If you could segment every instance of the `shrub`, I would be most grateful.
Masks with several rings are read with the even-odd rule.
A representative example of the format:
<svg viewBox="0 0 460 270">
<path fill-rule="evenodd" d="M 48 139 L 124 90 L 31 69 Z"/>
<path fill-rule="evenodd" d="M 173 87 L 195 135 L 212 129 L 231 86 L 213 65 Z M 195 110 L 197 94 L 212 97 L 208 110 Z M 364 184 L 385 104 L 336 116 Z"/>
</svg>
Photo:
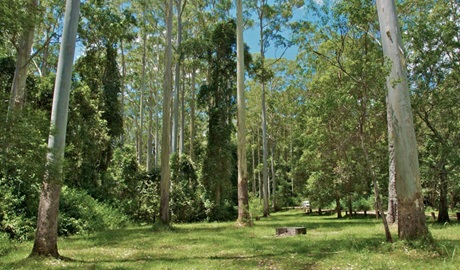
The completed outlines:
<svg viewBox="0 0 460 270">
<path fill-rule="evenodd" d="M 10 185 L 11 181 L 7 181 L 3 178 L 0 178 L 0 198 L 1 203 L 0 206 L 0 231 L 9 236 L 9 238 L 19 240 L 28 240 L 28 235 L 33 233 L 34 229 L 34 218 L 29 217 L 26 215 L 26 211 L 24 207 L 24 195 L 18 195 L 14 194 L 14 188 Z"/>
<path fill-rule="evenodd" d="M 172 189 L 170 203 L 172 215 L 172 220 L 176 222 L 192 222 L 202 220 L 206 218 L 203 200 L 200 198 L 203 191 L 203 187 L 199 182 L 194 165 L 187 155 L 173 155 L 171 164 L 172 174 Z"/>
<path fill-rule="evenodd" d="M 237 217 L 237 210 L 236 206 L 231 203 L 230 201 L 226 200 L 221 204 L 216 204 L 212 202 L 212 201 L 208 199 L 204 199 L 203 202 L 205 208 L 206 220 L 211 222 L 212 221 L 226 221 L 235 220 Z"/>
<path fill-rule="evenodd" d="M 134 214 L 134 218 L 138 221 L 150 223 L 154 223 L 158 214 L 159 206 L 159 201 L 160 197 L 159 193 L 160 177 L 160 170 L 153 170 L 152 172 L 143 174 L 141 178 L 141 181 L 137 188 L 137 193 L 138 195 L 137 200 L 138 206 Z"/>
<path fill-rule="evenodd" d="M 249 197 L 249 211 L 252 217 L 252 218 L 259 217 L 263 215 L 263 204 L 261 199 L 251 193 Z"/>
<path fill-rule="evenodd" d="M 64 235 L 77 234 L 87 232 L 98 231 L 106 229 L 112 229 L 126 226 L 129 222 L 129 218 L 118 210 L 106 204 L 97 201 L 84 191 L 82 191 L 64 186 L 62 189 L 60 204 L 60 211 L 58 227 L 58 231 L 60 235 Z"/>
<path fill-rule="evenodd" d="M 359 197 L 359 199 L 354 201 L 353 204 L 353 209 L 357 211 L 361 211 L 365 212 L 365 213 L 373 208 L 374 204 L 374 198 L 375 197 L 371 196 L 366 198 L 364 197 Z"/>
</svg>

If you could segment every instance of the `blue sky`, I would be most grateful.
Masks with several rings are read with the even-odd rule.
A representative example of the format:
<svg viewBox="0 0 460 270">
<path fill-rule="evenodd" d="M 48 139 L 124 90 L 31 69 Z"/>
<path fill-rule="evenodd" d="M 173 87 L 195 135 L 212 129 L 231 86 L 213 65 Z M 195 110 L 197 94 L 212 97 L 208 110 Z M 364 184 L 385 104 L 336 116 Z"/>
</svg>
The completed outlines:
<svg viewBox="0 0 460 270">
<path fill-rule="evenodd" d="M 259 25 L 255 24 L 251 29 L 245 29 L 244 34 L 244 40 L 246 44 L 250 47 L 250 53 L 260 53 L 258 26 Z M 283 48 L 278 48 L 278 49 L 273 46 L 268 48 L 266 55 L 267 58 L 276 58 L 280 56 L 284 50 Z M 296 58 L 298 51 L 298 46 L 293 46 L 288 48 L 283 57 L 287 59 L 293 60 Z M 301 8 L 294 11 L 294 15 L 292 21 L 300 20 L 306 18 L 305 9 Z M 283 33 L 287 37 L 291 34 L 287 31 Z"/>
</svg>

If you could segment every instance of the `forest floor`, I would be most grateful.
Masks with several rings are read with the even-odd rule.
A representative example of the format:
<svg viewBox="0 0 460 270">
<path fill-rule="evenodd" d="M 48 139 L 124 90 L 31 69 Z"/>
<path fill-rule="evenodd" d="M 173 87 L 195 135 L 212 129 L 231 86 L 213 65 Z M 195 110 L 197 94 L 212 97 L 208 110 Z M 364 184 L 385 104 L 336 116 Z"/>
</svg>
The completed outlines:
<svg viewBox="0 0 460 270">
<path fill-rule="evenodd" d="M 32 242 L 17 244 L 14 250 L 0 258 L 0 269 L 194 269 L 387 269 L 460 269 L 460 224 L 455 221 L 450 224 L 440 225 L 429 223 L 431 233 L 436 242 L 435 246 L 427 245 L 422 242 L 412 243 L 401 241 L 386 244 L 383 226 L 380 220 L 361 217 L 337 219 L 333 216 L 306 215 L 300 210 L 296 209 L 271 214 L 270 218 L 263 218 L 252 227 L 236 227 L 234 222 L 216 223 L 175 224 L 170 228 L 157 228 L 147 225 L 60 238 L 58 242 L 59 251 L 64 260 L 27 258 L 32 248 Z M 306 227 L 307 235 L 285 236 L 275 236 L 276 227 Z M 393 239 L 397 239 L 396 228 L 392 228 Z"/>
</svg>

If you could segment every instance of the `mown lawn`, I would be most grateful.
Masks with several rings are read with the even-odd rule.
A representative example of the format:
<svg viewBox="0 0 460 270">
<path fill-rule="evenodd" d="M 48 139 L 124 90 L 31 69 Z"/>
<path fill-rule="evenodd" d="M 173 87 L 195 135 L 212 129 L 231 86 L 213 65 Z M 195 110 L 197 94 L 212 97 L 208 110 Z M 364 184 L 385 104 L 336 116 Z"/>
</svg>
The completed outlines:
<svg viewBox="0 0 460 270">
<path fill-rule="evenodd" d="M 176 224 L 170 229 L 156 229 L 151 226 L 142 226 L 63 238 L 59 238 L 59 251 L 65 260 L 27 258 L 32 246 L 31 242 L 18 245 L 15 250 L 0 258 L 0 269 L 194 269 L 385 269 L 460 269 L 460 226 L 455 221 L 451 224 L 442 226 L 430 223 L 430 230 L 436 242 L 436 248 L 422 243 L 408 243 L 401 240 L 391 244 L 385 242 L 383 227 L 380 221 L 373 218 L 337 219 L 333 216 L 306 216 L 299 210 L 290 210 L 274 214 L 270 217 L 256 221 L 255 227 L 237 228 L 233 222 L 213 223 Z M 303 226 L 307 228 L 307 235 L 275 237 L 275 227 L 296 227 Z M 396 228 L 392 228 L 392 232 L 395 239 L 397 235 Z"/>
</svg>

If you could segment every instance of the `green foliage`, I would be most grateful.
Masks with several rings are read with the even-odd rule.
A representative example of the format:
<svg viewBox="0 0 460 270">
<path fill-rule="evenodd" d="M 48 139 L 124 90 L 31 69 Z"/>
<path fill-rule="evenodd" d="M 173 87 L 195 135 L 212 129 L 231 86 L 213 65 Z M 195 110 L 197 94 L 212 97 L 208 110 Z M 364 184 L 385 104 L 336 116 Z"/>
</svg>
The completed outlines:
<svg viewBox="0 0 460 270">
<path fill-rule="evenodd" d="M 353 209 L 356 211 L 368 211 L 374 208 L 375 208 L 375 198 L 371 197 L 373 196 L 366 197 L 360 196 L 358 199 L 353 201 Z"/>
<path fill-rule="evenodd" d="M 211 209 L 210 213 L 218 213 L 217 209 L 228 209 L 232 195 L 232 185 L 231 178 L 233 173 L 235 161 L 232 154 L 231 135 L 234 129 L 232 121 L 235 115 L 236 75 L 236 64 L 235 60 L 236 52 L 236 26 L 233 20 L 228 22 L 222 22 L 216 25 L 211 36 L 211 43 L 208 49 L 208 72 L 211 80 L 201 87 L 198 98 L 199 102 L 206 107 L 209 119 L 208 126 L 208 136 L 206 156 L 203 162 L 202 173 L 202 183 L 206 190 L 206 197 L 212 202 L 207 209 Z"/>
<path fill-rule="evenodd" d="M 203 187 L 198 181 L 194 165 L 188 156 L 176 154 L 172 156 L 171 168 L 172 172 L 172 188 L 170 201 L 170 207 L 172 214 L 172 221 L 177 222 L 193 222 L 203 220 L 205 219 L 205 211 L 202 199 L 203 191 Z"/>
<path fill-rule="evenodd" d="M 4 58 L 0 58 L 0 94 L 2 95 L 2 100 L 4 99 L 3 98 L 7 98 L 9 93 L 14 75 L 15 67 L 15 60 L 11 57 L 6 57 Z"/>
<path fill-rule="evenodd" d="M 138 185 L 137 192 L 138 208 L 133 214 L 135 220 L 138 221 L 150 223 L 155 223 L 157 217 L 159 213 L 160 197 L 160 187 L 159 189 L 161 175 L 159 170 L 155 170 L 151 172 L 144 174 L 140 185 Z"/>
<path fill-rule="evenodd" d="M 106 44 L 106 51 L 105 68 L 102 80 L 103 88 L 103 94 L 102 98 L 103 106 L 102 118 L 107 122 L 108 133 L 112 140 L 117 140 L 123 133 L 123 122 L 120 102 L 119 98 L 121 91 L 121 78 L 116 59 L 117 53 L 116 47 L 110 44 Z"/>
<path fill-rule="evenodd" d="M 237 216 L 237 210 L 236 205 L 232 202 L 228 200 L 225 200 L 219 204 L 214 203 L 214 202 L 209 199 L 205 199 L 206 197 L 206 193 L 203 197 L 204 199 L 203 201 L 205 210 L 206 218 L 206 220 L 210 222 L 219 221 L 224 221 L 235 220 Z"/>
<path fill-rule="evenodd" d="M 0 122 L 5 124 L 0 125 L 0 160 L 1 164 L 0 171 L 0 232 L 6 232 L 11 238 L 21 240 L 28 239 L 33 231 L 38 205 L 39 187 L 44 174 L 46 151 L 47 149 L 45 141 L 49 127 L 49 120 L 47 114 L 39 110 L 32 110 L 28 107 L 24 108 L 20 114 L 16 114 L 7 121 L 6 119 L 7 111 L 7 103 L 0 103 Z M 0 92 L 0 97 L 4 94 Z"/>
<path fill-rule="evenodd" d="M 65 235 L 86 233 L 123 227 L 129 224 L 129 218 L 118 210 L 106 204 L 97 201 L 86 193 L 85 191 L 75 189 L 64 186 L 62 189 L 60 203 L 60 212 L 58 226 L 59 226 L 58 231 L 60 235 Z"/>
<path fill-rule="evenodd" d="M 254 218 L 263 216 L 263 203 L 261 199 L 251 193 L 250 192 L 249 201 L 249 211 L 252 218 L 254 219 Z"/>
<path fill-rule="evenodd" d="M 25 194 L 17 194 L 12 181 L 8 181 L 4 178 L 0 178 L 0 190 L 3 190 L 0 194 L 0 236 L 8 235 L 9 239 L 23 240 L 27 240 L 32 232 L 34 231 L 35 221 L 35 216 L 32 216 L 26 212 L 33 210 L 32 209 L 28 209 L 29 205 L 25 205 Z"/>
<path fill-rule="evenodd" d="M 130 147 L 124 147 L 122 148 L 116 148 L 110 166 L 104 176 L 101 188 L 106 197 L 105 201 L 110 203 L 111 205 L 132 217 L 150 220 L 154 216 L 146 217 L 146 211 L 151 212 L 150 208 L 155 205 L 147 205 L 157 200 L 158 193 L 156 192 L 159 179 L 159 174 L 155 171 L 148 174 L 144 174 L 139 171 L 134 149 Z"/>
</svg>

